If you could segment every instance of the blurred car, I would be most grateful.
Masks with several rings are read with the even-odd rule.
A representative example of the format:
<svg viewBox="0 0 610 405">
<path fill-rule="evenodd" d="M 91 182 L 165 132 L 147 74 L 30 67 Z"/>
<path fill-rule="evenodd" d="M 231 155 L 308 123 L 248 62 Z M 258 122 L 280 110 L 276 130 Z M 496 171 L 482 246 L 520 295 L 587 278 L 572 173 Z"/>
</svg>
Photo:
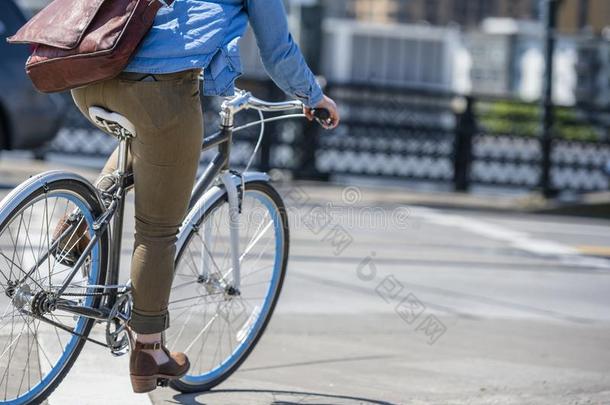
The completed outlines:
<svg viewBox="0 0 610 405">
<path fill-rule="evenodd" d="M 25 73 L 24 64 L 30 52 L 28 46 L 22 45 L 11 45 L 6 42 L 6 38 L 16 32 L 27 20 L 13 0 L 0 0 L 0 149 L 37 149 L 54 138 L 61 124 L 64 109 L 66 104 L 64 99 L 60 94 L 48 95 L 42 94 L 36 91 Z"/>
</svg>

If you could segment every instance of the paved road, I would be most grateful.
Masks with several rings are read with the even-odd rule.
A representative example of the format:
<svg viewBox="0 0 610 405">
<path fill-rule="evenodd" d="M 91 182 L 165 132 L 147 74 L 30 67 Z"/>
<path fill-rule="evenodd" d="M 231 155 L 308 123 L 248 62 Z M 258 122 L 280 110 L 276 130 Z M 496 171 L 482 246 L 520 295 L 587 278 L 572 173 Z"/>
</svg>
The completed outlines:
<svg viewBox="0 0 610 405">
<path fill-rule="evenodd" d="M 169 389 L 158 390 L 149 396 L 129 393 L 126 358 L 111 358 L 104 350 L 88 345 L 63 385 L 48 401 L 53 404 L 454 404 L 610 404 L 610 234 L 610 221 L 488 212 L 432 209 L 403 205 L 380 189 L 284 187 L 283 192 L 291 207 L 292 249 L 287 282 L 273 321 L 253 355 L 234 376 L 210 393 L 182 396 Z M 127 231 L 122 261 L 126 270 L 133 238 Z M 127 211 L 127 227 L 133 226 L 131 203 Z"/>
</svg>

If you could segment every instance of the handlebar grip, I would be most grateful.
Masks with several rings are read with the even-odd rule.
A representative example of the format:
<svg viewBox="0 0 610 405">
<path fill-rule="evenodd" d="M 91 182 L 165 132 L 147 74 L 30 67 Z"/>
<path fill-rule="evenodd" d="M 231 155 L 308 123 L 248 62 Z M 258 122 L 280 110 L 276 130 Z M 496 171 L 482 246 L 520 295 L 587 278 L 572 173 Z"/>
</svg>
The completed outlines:
<svg viewBox="0 0 610 405">
<path fill-rule="evenodd" d="M 313 114 L 315 118 L 321 121 L 325 122 L 331 119 L 331 115 L 328 109 L 320 108 L 318 109 L 313 109 Z"/>
</svg>

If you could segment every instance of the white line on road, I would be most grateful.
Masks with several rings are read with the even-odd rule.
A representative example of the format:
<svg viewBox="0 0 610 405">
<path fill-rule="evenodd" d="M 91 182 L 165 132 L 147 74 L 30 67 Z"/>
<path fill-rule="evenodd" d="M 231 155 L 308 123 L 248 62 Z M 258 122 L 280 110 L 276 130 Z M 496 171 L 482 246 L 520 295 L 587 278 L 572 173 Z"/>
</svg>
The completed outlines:
<svg viewBox="0 0 610 405">
<path fill-rule="evenodd" d="M 603 259 L 585 256 L 581 254 L 573 247 L 556 242 L 534 238 L 530 235 L 524 232 L 516 231 L 508 228 L 472 218 L 450 214 L 443 213 L 437 210 L 420 207 L 411 209 L 412 214 L 429 222 L 437 225 L 458 228 L 478 235 L 505 242 L 515 248 L 538 256 L 555 258 L 565 264 L 577 266 L 588 267 L 602 269 L 610 269 L 610 261 Z"/>
</svg>

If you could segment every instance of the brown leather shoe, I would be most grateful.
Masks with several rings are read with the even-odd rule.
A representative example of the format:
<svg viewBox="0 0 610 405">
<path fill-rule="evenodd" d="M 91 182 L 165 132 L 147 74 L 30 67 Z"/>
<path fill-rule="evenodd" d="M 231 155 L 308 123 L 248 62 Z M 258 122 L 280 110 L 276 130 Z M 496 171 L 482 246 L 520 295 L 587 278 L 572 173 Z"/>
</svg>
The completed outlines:
<svg viewBox="0 0 610 405">
<path fill-rule="evenodd" d="M 188 358 L 184 353 L 170 353 L 169 350 L 160 343 L 144 344 L 136 341 L 130 357 L 130 373 L 133 391 L 136 393 L 144 393 L 149 392 L 155 389 L 160 385 L 164 385 L 170 380 L 178 379 L 184 376 L 188 372 L 190 365 Z M 161 349 L 166 353 L 169 358 L 167 362 L 159 365 L 151 355 L 142 350 L 156 350 Z"/>
<path fill-rule="evenodd" d="M 91 240 L 87 229 L 87 224 L 85 220 L 81 218 L 75 222 L 81 221 L 75 232 L 71 232 L 62 239 L 58 245 L 57 250 L 53 252 L 53 254 L 60 264 L 72 267 L 81 256 Z M 62 218 L 58 223 L 53 234 L 53 243 L 68 229 L 71 224 L 68 213 L 62 217 Z"/>
</svg>

